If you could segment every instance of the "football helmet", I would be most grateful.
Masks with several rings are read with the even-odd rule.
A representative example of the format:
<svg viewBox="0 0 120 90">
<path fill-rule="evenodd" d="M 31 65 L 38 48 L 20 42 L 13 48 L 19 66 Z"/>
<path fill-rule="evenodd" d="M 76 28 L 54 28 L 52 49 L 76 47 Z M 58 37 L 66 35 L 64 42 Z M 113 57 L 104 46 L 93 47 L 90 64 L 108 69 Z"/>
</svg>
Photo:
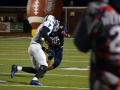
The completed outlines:
<svg viewBox="0 0 120 90">
<path fill-rule="evenodd" d="M 46 21 L 53 25 L 53 31 L 57 31 L 59 26 L 59 21 L 57 20 L 56 19 L 53 15 L 48 15 L 45 17 L 45 21 Z"/>
<path fill-rule="evenodd" d="M 45 21 L 47 21 L 54 25 L 55 27 L 56 25 L 56 18 L 52 15 L 48 15 L 45 17 Z"/>
</svg>

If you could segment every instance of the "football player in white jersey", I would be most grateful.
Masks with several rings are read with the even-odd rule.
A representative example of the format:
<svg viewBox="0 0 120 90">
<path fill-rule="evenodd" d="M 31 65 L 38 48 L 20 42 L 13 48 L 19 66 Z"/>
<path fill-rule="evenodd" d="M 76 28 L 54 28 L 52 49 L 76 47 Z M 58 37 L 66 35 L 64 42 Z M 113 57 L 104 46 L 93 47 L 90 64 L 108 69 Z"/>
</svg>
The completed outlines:
<svg viewBox="0 0 120 90">
<path fill-rule="evenodd" d="M 47 43 L 48 41 L 51 45 L 55 45 L 56 44 L 55 41 L 50 38 L 49 35 L 52 31 L 53 30 L 56 28 L 57 28 L 58 20 L 56 20 L 56 18 L 52 15 L 47 15 L 45 18 L 45 20 L 37 29 L 35 33 L 35 34 L 31 40 L 30 45 L 28 49 L 28 53 L 32 62 L 33 66 L 33 68 L 31 67 L 24 67 L 16 65 L 12 65 L 11 72 L 11 77 L 12 79 L 17 71 L 22 71 L 30 73 L 34 73 L 35 75 L 32 80 L 31 79 L 30 85 L 38 85 L 42 86 L 43 84 L 42 85 L 39 81 L 38 83 L 38 79 L 44 77 L 44 75 L 48 66 L 47 62 L 46 61 L 46 56 L 43 50 L 42 49 L 43 39 L 47 40 Z"/>
</svg>

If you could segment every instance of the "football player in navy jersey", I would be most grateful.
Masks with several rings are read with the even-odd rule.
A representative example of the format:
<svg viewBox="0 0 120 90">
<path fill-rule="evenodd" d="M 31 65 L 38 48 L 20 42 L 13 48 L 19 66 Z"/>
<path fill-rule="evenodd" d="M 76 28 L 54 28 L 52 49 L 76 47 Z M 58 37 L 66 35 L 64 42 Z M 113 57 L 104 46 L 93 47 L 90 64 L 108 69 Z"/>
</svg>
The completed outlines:
<svg viewBox="0 0 120 90">
<path fill-rule="evenodd" d="M 42 48 L 43 43 L 43 39 L 47 40 L 47 42 L 49 42 L 51 46 L 54 45 L 56 45 L 56 42 L 49 37 L 49 35 L 55 28 L 59 28 L 57 27 L 59 23 L 58 24 L 58 20 L 56 20 L 56 18 L 52 15 L 48 15 L 45 17 L 45 21 L 39 26 L 38 27 L 36 31 L 34 36 L 32 38 L 28 49 L 28 53 L 30 57 L 31 61 L 33 65 L 33 69 L 32 67 L 24 67 L 16 65 L 12 65 L 11 72 L 11 78 L 13 78 L 16 72 L 19 71 L 24 71 L 30 73 L 34 73 L 35 75 L 31 81 L 30 80 L 30 85 L 38 85 L 42 86 L 43 84 L 42 85 L 39 81 L 38 83 L 38 79 L 43 77 L 47 69 L 48 65 L 46 61 L 46 56 L 43 50 L 42 51 L 43 46 Z"/>
<path fill-rule="evenodd" d="M 75 31 L 74 42 L 76 46 L 79 50 L 83 52 L 87 52 L 90 50 L 92 50 L 91 58 L 90 63 L 90 90 L 120 90 L 120 0 L 108 0 L 108 3 L 100 1 L 98 2 L 99 1 L 89 3 L 87 10 L 84 13 L 80 19 L 76 27 Z"/>
<path fill-rule="evenodd" d="M 48 62 L 48 66 L 47 70 L 51 70 L 59 66 L 62 60 L 63 54 L 63 49 L 64 41 L 64 37 L 70 38 L 70 34 L 69 36 L 68 31 L 66 27 L 61 25 L 57 28 L 55 29 L 57 30 L 55 30 L 51 33 L 49 35 L 51 38 L 55 40 L 57 44 L 53 46 L 48 44 L 48 49 L 53 51 L 53 53 L 50 53 L 48 57 L 47 64 Z M 52 64 L 51 61 L 54 57 L 54 61 Z"/>
</svg>

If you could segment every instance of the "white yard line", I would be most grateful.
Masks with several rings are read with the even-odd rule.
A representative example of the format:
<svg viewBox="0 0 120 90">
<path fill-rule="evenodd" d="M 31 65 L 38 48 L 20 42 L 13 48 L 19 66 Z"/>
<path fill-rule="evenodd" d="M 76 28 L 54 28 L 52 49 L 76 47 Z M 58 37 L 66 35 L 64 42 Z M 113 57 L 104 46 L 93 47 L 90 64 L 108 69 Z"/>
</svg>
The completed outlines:
<svg viewBox="0 0 120 90">
<path fill-rule="evenodd" d="M 30 62 L 30 59 L 12 59 L 4 58 L 0 58 L 0 60 L 4 60 L 13 61 L 19 61 L 17 60 L 28 61 L 29 60 Z M 89 60 L 72 60 L 74 61 L 67 60 L 63 60 L 63 62 L 89 62 Z"/>
<path fill-rule="evenodd" d="M 47 74 L 45 75 L 52 76 L 59 76 L 72 77 L 81 77 L 88 78 L 88 76 L 82 75 L 67 75 L 63 74 L 65 75 L 61 74 Z M 16 73 L 16 75 L 28 75 L 32 76 L 34 74 L 26 73 Z M 10 73 L 0 73 L 0 75 L 10 75 Z"/>
<path fill-rule="evenodd" d="M 62 56 L 65 57 L 73 57 L 78 58 L 76 57 L 80 58 L 78 57 L 85 57 L 83 58 L 87 57 L 87 58 L 91 56 L 84 56 L 80 55 L 82 56 L 78 55 L 80 56 Z M 22 55 L 26 56 L 26 54 L 12 54 L 10 55 L 13 56 L 18 55 Z M 0 53 L 0 55 L 6 56 L 4 55 L 9 55 L 11 54 L 8 54 Z"/>
<path fill-rule="evenodd" d="M 68 70 L 82 70 L 86 71 L 90 69 L 88 68 L 82 68 L 72 67 L 70 68 L 59 68 L 57 69 Z"/>
<path fill-rule="evenodd" d="M 0 86 L 4 87 L 2 86 L 7 87 L 7 86 L 16 87 L 24 87 L 22 86 L 27 87 L 37 87 L 41 88 L 39 87 L 44 88 L 58 88 L 56 89 L 60 88 L 67 89 L 80 90 L 89 90 L 89 88 L 85 88 L 73 87 L 69 87 L 57 86 L 40 86 L 28 85 L 12 85 L 4 84 L 0 84 Z"/>
</svg>

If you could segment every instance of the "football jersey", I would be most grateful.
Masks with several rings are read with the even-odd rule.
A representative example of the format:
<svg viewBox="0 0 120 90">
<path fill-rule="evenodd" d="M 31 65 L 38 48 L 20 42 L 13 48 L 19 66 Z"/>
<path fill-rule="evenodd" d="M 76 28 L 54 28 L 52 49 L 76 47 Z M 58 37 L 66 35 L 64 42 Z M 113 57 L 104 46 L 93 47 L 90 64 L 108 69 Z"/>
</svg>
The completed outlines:
<svg viewBox="0 0 120 90">
<path fill-rule="evenodd" d="M 80 20 L 76 28 L 75 36 L 75 40 L 74 41 L 77 47 L 80 51 L 87 52 L 90 50 L 92 50 L 92 52 L 90 64 L 90 90 L 109 90 L 107 89 L 114 90 L 120 90 L 119 84 L 120 84 L 120 44 L 120 14 L 110 5 L 106 3 L 102 2 L 93 2 L 91 3 L 90 3 L 87 9 Z"/>
<path fill-rule="evenodd" d="M 41 32 L 43 29 L 42 30 L 43 26 L 44 26 L 48 28 L 49 30 L 48 35 L 51 33 L 54 27 L 54 26 L 51 22 L 47 21 L 46 21 L 43 23 L 37 28 L 35 33 L 32 39 L 31 38 L 31 43 L 38 43 L 43 44 L 43 42 L 44 38 L 42 37 Z"/>
<path fill-rule="evenodd" d="M 68 35 L 68 29 L 67 31 L 66 27 L 62 26 L 59 26 L 59 29 L 55 32 L 50 33 L 50 35 L 49 36 L 53 38 L 59 39 L 60 40 L 60 44 L 53 46 L 51 47 L 59 47 L 63 46 L 64 42 L 64 36 L 62 35 L 62 31 L 65 31 Z"/>
</svg>

